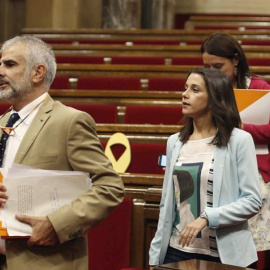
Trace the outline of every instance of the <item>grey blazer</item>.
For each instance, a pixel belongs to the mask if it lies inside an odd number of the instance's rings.
[[[245,267],[257,260],[257,255],[255,245],[250,231],[248,227],[248,219],[260,211],[261,203],[261,198],[259,188],[259,181],[255,149],[252,137],[249,133],[239,129],[234,129],[227,147],[216,147],[214,155],[214,165],[213,208],[206,207],[205,210],[209,219],[209,227],[215,229],[219,253],[222,263]],[[149,265],[155,265],[162,264],[164,260],[169,243],[175,214],[174,210],[175,200],[173,182],[172,178],[173,168],[177,160],[182,144],[179,139],[179,134],[174,134],[168,139],[167,148],[167,161],[160,207],[160,213],[157,231],[151,245],[149,253],[150,257]]]

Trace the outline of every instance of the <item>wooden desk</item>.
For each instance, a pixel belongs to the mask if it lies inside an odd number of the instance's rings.
[[[137,45],[129,46],[117,44],[79,44],[75,45],[69,44],[52,44],[52,47],[57,57],[58,56],[72,55],[89,56],[101,56],[105,57],[120,56],[162,56],[167,58],[177,56],[201,56],[200,45]],[[270,51],[270,46],[256,45],[242,45],[243,50],[244,50],[247,57],[269,57]]]
[[[120,39],[128,41],[138,40],[161,39],[180,40],[178,41],[193,40],[204,39],[211,34],[216,32],[216,30],[193,30],[193,31],[182,29],[120,29],[100,29],[78,28],[77,29],[71,28],[23,28],[21,31],[22,34],[33,34],[41,38],[53,38],[57,37],[78,39],[78,37],[83,38],[103,39]],[[269,30],[248,30],[244,31],[234,30],[221,30],[218,32],[224,32],[232,35],[238,39],[269,39]]]
[[[195,68],[202,67],[197,65],[143,65],[109,64],[57,64],[57,76],[65,76],[77,78],[78,77],[85,77],[89,76],[96,77],[138,77],[145,78],[154,77],[181,78],[186,77],[191,70]],[[251,70],[256,74],[261,76],[266,80],[270,78],[270,66],[251,66]]]
[[[169,270],[167,269],[174,270],[172,269],[179,270],[233,270],[252,269],[250,268],[244,268],[230,265],[213,262],[206,261],[202,260],[197,260],[193,259],[195,260],[189,260],[181,262],[166,264],[159,266],[155,267],[154,270]]]

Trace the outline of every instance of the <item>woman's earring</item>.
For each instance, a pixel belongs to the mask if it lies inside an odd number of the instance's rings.
[[[238,72],[238,70],[236,66],[234,69],[234,75],[237,76]]]

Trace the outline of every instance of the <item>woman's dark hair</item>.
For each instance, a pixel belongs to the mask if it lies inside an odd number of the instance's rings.
[[[241,127],[241,121],[236,102],[233,88],[229,79],[224,72],[217,69],[202,68],[198,68],[191,71],[188,76],[192,74],[198,74],[203,77],[208,94],[209,108],[211,112],[213,121],[217,129],[217,132],[212,142],[214,144],[218,146],[227,146],[233,129]],[[183,118],[185,125],[181,129],[180,135],[180,139],[183,143],[187,142],[190,136],[193,132],[193,118],[186,116]]]
[[[248,62],[246,58],[245,54],[241,46],[235,38],[230,35],[223,33],[216,33],[209,36],[203,43],[201,47],[201,51],[202,55],[205,52],[209,54],[218,56],[226,58],[232,61],[236,58],[239,62],[237,66],[237,74],[236,76],[237,88],[242,89],[247,89],[246,78],[247,75],[252,75],[249,68]]]

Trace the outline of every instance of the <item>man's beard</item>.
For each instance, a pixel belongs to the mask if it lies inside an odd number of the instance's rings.
[[[22,99],[32,92],[31,83],[29,80],[30,79],[23,78],[22,80],[16,83],[10,84],[8,84],[8,88],[3,90],[0,89],[0,99],[8,101],[9,100],[20,98],[22,98]]]

